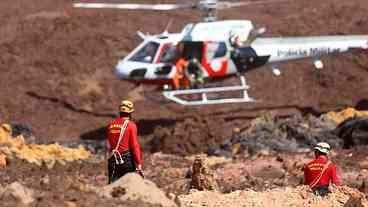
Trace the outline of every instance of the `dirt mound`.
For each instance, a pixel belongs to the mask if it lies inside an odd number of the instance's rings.
[[[292,188],[278,188],[262,192],[258,192],[250,190],[238,191],[227,194],[223,194],[216,192],[204,192],[202,191],[194,192],[188,195],[179,196],[179,200],[183,206],[193,207],[200,206],[205,206],[212,207],[221,206],[225,207],[230,206],[244,206],[254,207],[273,206],[303,206],[310,207],[314,206],[333,207],[343,207],[351,197],[360,202],[365,206],[368,206],[368,202],[365,198],[365,196],[358,191],[354,189],[344,186],[336,188],[333,193],[330,194],[325,198],[318,197],[314,195],[307,185],[302,187]]]
[[[155,205],[155,204],[164,207],[175,207],[176,205],[174,202],[166,197],[164,192],[157,188],[157,186],[152,182],[146,179],[142,179],[142,177],[135,173],[131,173],[124,176],[115,182],[99,190],[97,190],[97,194],[108,198],[112,198],[112,197],[121,199],[122,201],[129,200],[138,200]]]

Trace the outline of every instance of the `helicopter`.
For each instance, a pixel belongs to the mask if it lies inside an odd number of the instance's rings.
[[[73,6],[77,8],[94,8],[165,11],[183,9],[192,9],[199,10],[205,13],[201,22],[187,24],[180,33],[170,33],[166,31],[161,34],[147,35],[139,31],[137,33],[143,41],[123,59],[119,60],[115,68],[115,73],[118,78],[141,83],[152,83],[164,86],[163,95],[168,99],[182,105],[202,105],[232,103],[255,102],[248,94],[249,87],[245,80],[244,74],[249,71],[265,65],[271,65],[272,71],[276,76],[281,74],[278,64],[285,62],[302,59],[312,59],[315,68],[321,70],[324,66],[321,57],[351,51],[368,49],[368,35],[349,35],[294,37],[262,37],[266,30],[264,27],[256,28],[250,20],[217,20],[217,10],[260,4],[281,2],[283,1],[261,1],[231,2],[215,0],[202,0],[196,3],[188,4],[138,4],[116,3],[74,3]],[[240,84],[233,86],[201,87],[192,87],[184,89],[170,89],[178,69],[176,62],[179,58],[184,58],[189,61],[194,60],[198,63],[196,69],[206,81],[221,79],[237,75],[240,79]],[[231,92],[240,92],[240,96],[222,98],[213,94],[233,93]],[[190,98],[193,94],[199,94],[199,98],[194,99]]]

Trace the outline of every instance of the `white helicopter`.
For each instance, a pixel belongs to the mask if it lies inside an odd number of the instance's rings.
[[[275,75],[281,74],[277,64],[287,61],[309,58],[313,60],[315,68],[319,69],[323,68],[323,62],[319,59],[323,56],[346,52],[353,50],[368,50],[368,35],[315,36],[311,37],[277,37],[265,38],[260,36],[265,32],[265,28],[255,28],[250,20],[236,20],[216,21],[216,10],[256,4],[275,3],[274,1],[228,2],[213,0],[202,0],[195,4],[123,4],[101,3],[75,3],[73,7],[82,8],[99,8],[164,11],[182,9],[196,9],[206,13],[203,22],[187,24],[180,33],[170,33],[166,32],[156,35],[145,35],[139,31],[138,34],[144,41],[116,65],[115,73],[121,79],[145,83],[155,83],[167,86],[173,84],[173,80],[177,72],[176,62],[179,55],[189,61],[195,59],[200,63],[199,69],[204,80],[214,80],[235,75],[243,74],[252,69],[265,65],[270,64]],[[163,95],[170,100],[183,105],[195,105],[252,102],[256,100],[249,97],[247,91],[249,87],[246,83],[244,76],[240,76],[241,85],[235,86],[190,88],[181,90],[164,90]],[[239,90],[242,94],[238,97],[228,98],[211,97],[211,94],[222,94]],[[201,94],[199,99],[186,98],[192,94]],[[179,43],[183,48],[178,52]]]

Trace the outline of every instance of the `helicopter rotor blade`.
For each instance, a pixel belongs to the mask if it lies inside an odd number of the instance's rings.
[[[149,10],[166,11],[171,10],[182,9],[193,8],[194,6],[195,5],[185,4],[124,4],[104,3],[75,3],[74,2],[73,7],[80,8],[98,8],[117,9],[138,10]]]
[[[236,7],[246,6],[253,5],[257,5],[274,3],[291,2],[288,0],[275,0],[271,1],[261,0],[260,1],[256,1],[238,2],[228,2],[230,1],[218,2],[217,4],[217,8],[215,9],[226,9]]]

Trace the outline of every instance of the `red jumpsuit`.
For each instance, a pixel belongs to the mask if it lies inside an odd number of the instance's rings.
[[[117,150],[122,154],[128,150],[133,154],[134,160],[137,165],[141,165],[142,164],[142,160],[141,151],[137,136],[137,129],[136,125],[133,121],[129,121],[123,137],[121,141]],[[120,135],[120,131],[124,121],[128,119],[127,117],[121,117],[119,118],[114,120],[109,124],[108,129],[107,138],[108,136],[108,149],[110,153],[115,149]]]
[[[328,162],[328,158],[324,155],[320,155],[318,158],[308,163],[304,168],[304,184],[307,185],[311,185],[313,181],[314,182],[316,178],[320,176],[321,172],[324,167],[324,165]],[[331,162],[328,167],[324,172],[321,177],[319,181],[313,188],[316,188],[320,186],[328,186],[330,182],[336,185],[340,185],[338,178],[336,174],[336,166],[335,164]]]

